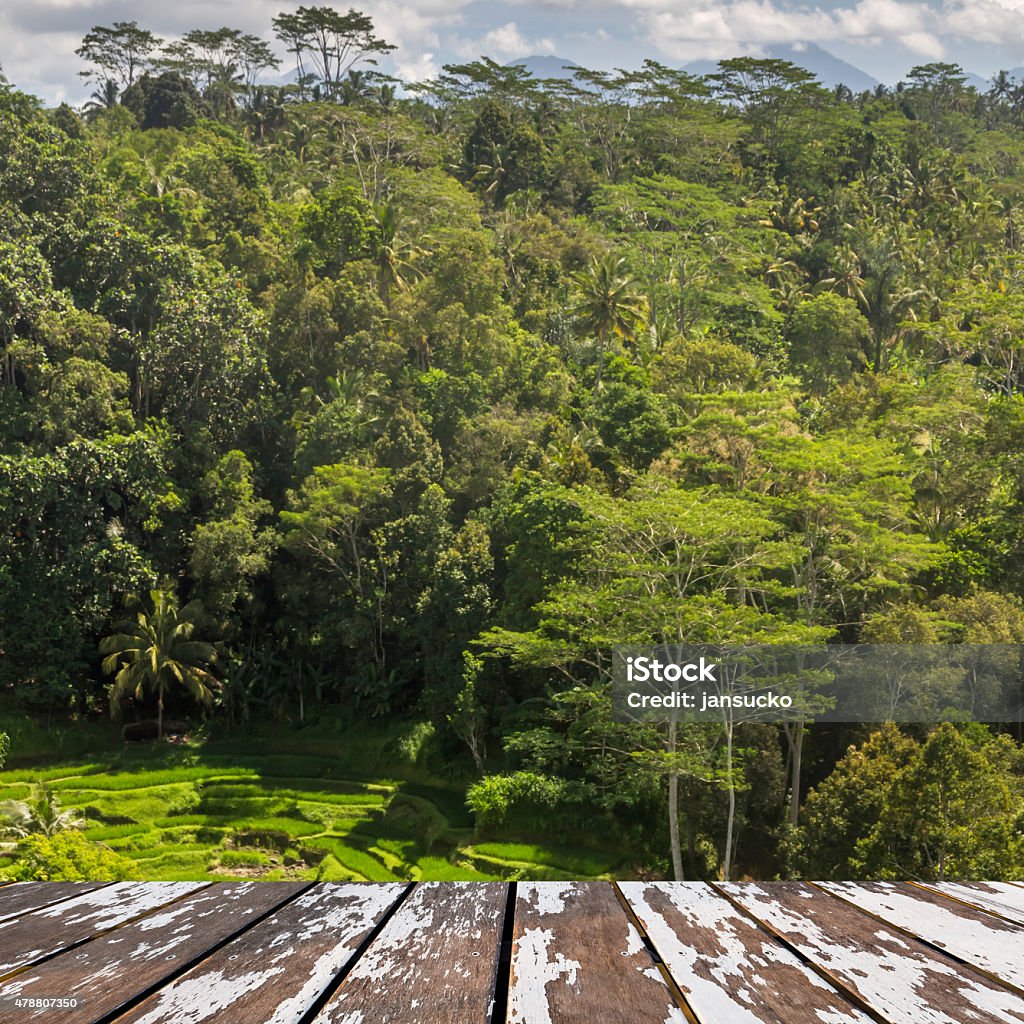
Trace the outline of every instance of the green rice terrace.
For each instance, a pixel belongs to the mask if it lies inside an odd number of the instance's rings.
[[[415,763],[426,726],[391,727],[386,738],[362,728],[356,738],[342,733],[337,739],[287,732],[282,736],[179,743],[132,744],[111,733],[102,756],[97,756],[99,734],[92,736],[89,753],[81,749],[91,737],[58,732],[51,736],[24,720],[0,723],[12,735],[7,771],[0,771],[0,800],[27,800],[43,783],[64,807],[84,818],[84,837],[134,861],[143,880],[249,879],[355,881],[430,880],[577,879],[608,877],[618,865],[609,855],[514,840],[484,841],[476,837],[464,787],[432,776]],[[15,856],[14,844],[0,842],[0,875]],[[377,761],[386,761],[388,770],[380,773]]]

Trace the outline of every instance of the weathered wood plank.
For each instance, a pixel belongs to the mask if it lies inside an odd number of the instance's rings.
[[[619,886],[699,1021],[720,1024],[812,1024],[854,1022],[867,1024],[871,1019],[810,970],[795,955],[755,925],[747,916],[703,883],[658,883],[624,882]]]
[[[418,885],[357,962],[340,987],[315,1018],[314,1024],[483,1024],[489,1020],[498,960],[507,886],[501,883],[425,883]]]
[[[73,996],[82,999],[78,1007],[61,1010],[61,1024],[89,1024],[130,1005],[157,984],[203,956],[212,947],[245,929],[251,922],[300,893],[307,884],[285,883],[219,883],[43,963],[20,973],[0,989],[0,997],[22,997]],[[50,1009],[20,1012],[19,1021],[30,1021],[53,1017]]]
[[[98,889],[110,883],[26,882],[11,884],[0,889],[0,922],[8,921],[23,914],[55,904]]]
[[[540,882],[519,884],[515,906],[514,933],[507,1024],[564,1024],[589,1020],[603,1024],[685,1024],[686,1017],[675,1002],[641,936],[618,899],[611,883]]]
[[[953,898],[969,903],[1013,921],[1024,926],[1024,890],[1007,883],[975,882],[969,883],[929,882],[927,887]]]
[[[882,883],[822,882],[821,888],[886,921],[1013,985],[1021,995],[1024,984],[1024,929],[931,892],[904,884]]]
[[[134,919],[201,888],[209,883],[179,882],[122,882],[109,885],[47,908],[35,911],[6,924],[0,931],[0,976],[37,962]]]
[[[770,930],[781,936],[819,968],[855,994],[880,1017],[898,1024],[990,1024],[994,1022],[1024,1022],[1024,1000],[981,974],[884,925],[837,899],[823,899],[821,891],[799,883],[756,884],[752,883],[725,883],[715,885]]]
[[[408,887],[404,884],[318,883],[121,1017],[117,1024],[296,1024],[348,964],[376,924]]]

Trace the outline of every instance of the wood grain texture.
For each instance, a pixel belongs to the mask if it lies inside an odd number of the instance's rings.
[[[61,1024],[89,1024],[128,1006],[152,988],[202,956],[215,945],[245,929],[254,920],[300,893],[306,884],[284,883],[271,885],[252,883],[218,883],[21,973],[0,989],[0,996],[81,996],[79,1007],[61,1011]],[[41,1009],[19,1013],[19,1020],[30,1021],[52,1019],[53,1010]]]
[[[819,884],[821,888],[844,899],[853,905],[909,932],[1014,986],[1021,995],[1024,988],[1024,929],[926,890],[900,883],[857,883],[829,882]]]
[[[503,883],[424,883],[418,886],[378,935],[315,1020],[315,1024],[469,1024],[486,1024],[490,1019],[507,888]]]
[[[371,930],[408,887],[404,884],[317,883],[278,911],[208,957],[204,961],[119,1019],[117,1024],[296,1024],[349,963]]]
[[[983,1024],[1024,1022],[1024,999],[944,955],[878,922],[838,899],[824,900],[822,891],[800,883],[724,883],[716,886],[763,924],[778,933],[799,952],[866,1002],[880,1018],[898,1024]]]
[[[52,905],[98,889],[109,883],[97,882],[87,883],[51,882],[26,882],[9,884],[0,888],[0,923],[8,921],[25,913]]]
[[[1008,883],[976,882],[968,883],[930,882],[927,887],[948,896],[976,906],[1019,924],[1024,925],[1024,889]]]
[[[520,882],[515,905],[514,931],[507,1024],[568,1024],[572,1022],[599,1022],[607,1024],[682,1024],[687,1020],[671,994],[641,936],[617,898],[612,886],[606,883]]]
[[[208,883],[180,882],[123,882],[111,884],[58,904],[22,916],[0,928],[0,976],[30,965],[139,917],[175,900],[205,887]]]
[[[624,882],[619,886],[699,1021],[718,1024],[821,1024],[826,1020],[832,1024],[867,1024],[871,1019],[810,970],[795,955],[755,925],[747,916],[703,883],[648,883]]]

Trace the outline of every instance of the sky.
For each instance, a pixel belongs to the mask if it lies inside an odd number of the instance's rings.
[[[504,4],[478,0],[350,0],[374,19],[378,34],[399,47],[380,67],[409,80],[425,80],[446,64],[488,56],[500,62],[535,54],[553,54],[592,68],[636,67],[647,57],[675,67],[691,60],[763,53],[771,45],[814,42],[883,82],[895,83],[914,65],[940,60],[955,62],[987,79],[998,69],[1024,66],[1024,0],[636,0],[510,0]],[[271,17],[299,6],[286,0],[15,0],[0,0],[0,65],[10,82],[52,104],[65,100],[77,106],[87,100],[91,87],[77,74],[83,66],[73,52],[91,26],[132,19],[169,41],[194,28],[236,27],[266,38],[284,55],[272,34]]]

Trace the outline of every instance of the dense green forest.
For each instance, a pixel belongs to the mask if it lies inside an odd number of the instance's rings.
[[[390,48],[364,16],[304,7],[273,22],[297,67],[289,85],[265,84],[278,61],[266,43],[233,30],[197,31],[169,45],[130,22],[92,30],[78,50],[95,92],[82,110],[46,107],[10,84],[0,90],[0,692],[4,712],[65,730],[186,721],[193,744],[316,729],[322,755],[332,727],[372,735],[393,720],[411,723],[433,772],[462,790],[478,835],[614,849],[621,872],[644,876],[1020,877],[1024,871],[1024,752],[1014,727],[739,727],[730,764],[719,728],[621,725],[610,716],[610,653],[616,643],[1024,641],[1024,88],[1003,76],[978,94],[953,64],[916,67],[898,87],[854,96],[782,61],[735,58],[701,80],[661,65],[546,82],[483,58],[413,87],[373,70]],[[12,726],[8,766],[32,771]]]

